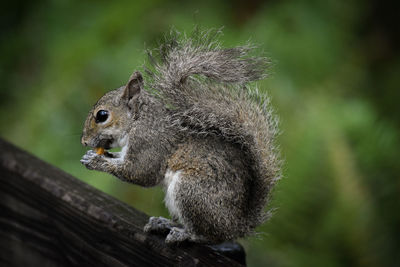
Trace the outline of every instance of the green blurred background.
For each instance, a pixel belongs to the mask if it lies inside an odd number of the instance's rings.
[[[271,206],[276,209],[274,217],[258,229],[262,234],[240,241],[246,248],[249,266],[400,266],[400,180],[399,141],[400,111],[398,107],[400,75],[398,11],[389,3],[377,0],[361,1],[330,0],[324,1],[257,1],[163,1],[155,0],[133,1],[76,1],[58,0],[18,1],[2,3],[0,41],[0,135],[4,138],[86,182],[151,215],[169,216],[163,204],[163,194],[160,188],[146,189],[124,183],[106,174],[86,170],[78,161],[86,151],[80,144],[80,135],[84,120],[92,104],[107,91],[125,83],[133,70],[142,66],[145,59],[144,47],[153,48],[170,28],[174,27],[180,31],[191,31],[197,23],[202,29],[225,27],[221,41],[227,47],[245,43],[249,40],[259,45],[274,62],[269,79],[258,85],[272,96],[272,103],[280,117],[282,133],[279,142],[284,160],[284,177],[276,188]]]

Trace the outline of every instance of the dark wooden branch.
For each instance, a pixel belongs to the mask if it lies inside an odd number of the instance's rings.
[[[142,230],[148,218],[145,214],[105,194],[52,166],[0,139],[0,266],[162,266],[240,266],[238,262],[224,256],[205,245],[190,244],[180,247],[170,247],[166,246],[161,236],[144,234]],[[243,251],[239,258],[243,263],[244,257]]]

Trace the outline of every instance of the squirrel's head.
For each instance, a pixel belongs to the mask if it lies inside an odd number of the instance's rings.
[[[107,93],[101,98],[97,102],[89,113],[84,126],[81,141],[82,145],[91,147],[108,149],[125,145],[126,137],[131,127],[131,123],[135,121],[139,115],[140,98],[143,87],[143,79],[140,72],[134,72],[126,85]]]

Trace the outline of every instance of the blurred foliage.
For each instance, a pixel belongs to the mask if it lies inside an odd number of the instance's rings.
[[[163,194],[161,188],[145,189],[124,183],[106,174],[86,170],[78,161],[86,151],[80,144],[80,132],[89,107],[107,91],[125,83],[133,70],[140,67],[145,60],[144,47],[154,48],[165,33],[173,26],[180,31],[189,31],[198,23],[203,29],[224,27],[223,44],[228,47],[244,43],[249,40],[259,45],[274,62],[270,78],[258,85],[272,96],[272,102],[281,118],[282,133],[279,141],[285,163],[284,177],[276,188],[271,205],[275,210],[273,218],[258,229],[260,234],[242,241],[246,248],[249,266],[400,266],[400,184],[399,139],[400,111],[398,107],[400,62],[398,49],[399,41],[397,14],[394,8],[378,1],[308,1],[304,0],[294,1],[199,1],[195,2],[150,0],[134,1],[76,1],[54,0],[22,1],[5,2],[1,11],[0,52],[0,130],[1,136],[92,185],[152,215],[168,216],[163,204]]]

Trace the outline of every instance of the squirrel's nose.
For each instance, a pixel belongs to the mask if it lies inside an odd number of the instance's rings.
[[[85,141],[83,136],[82,135],[81,138],[81,144],[85,146],[88,146],[88,142],[86,140]]]

